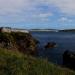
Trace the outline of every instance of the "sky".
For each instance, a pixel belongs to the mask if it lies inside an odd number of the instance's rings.
[[[45,28],[52,29],[75,29],[75,0],[0,0],[0,27],[4,27],[2,26],[8,27],[28,29],[35,29],[33,28],[39,29],[37,28],[42,29],[47,29]]]

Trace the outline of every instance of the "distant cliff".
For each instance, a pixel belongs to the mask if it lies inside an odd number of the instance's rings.
[[[16,51],[17,50],[23,53],[27,53],[32,54],[35,52],[37,44],[37,42],[29,33],[17,32],[13,32],[9,33],[5,32],[0,32],[0,48],[4,48],[10,50],[15,50]]]

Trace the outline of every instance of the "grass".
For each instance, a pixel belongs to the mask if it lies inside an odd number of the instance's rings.
[[[51,63],[46,60],[44,60],[40,58],[35,58],[29,55],[28,57],[28,55],[24,55],[18,52],[19,51],[14,51],[8,50],[0,49],[0,75],[75,75],[75,72],[72,71],[68,69],[64,68],[62,68]]]

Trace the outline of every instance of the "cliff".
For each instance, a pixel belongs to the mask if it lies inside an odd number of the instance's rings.
[[[5,33],[7,32],[0,32],[0,48],[4,48],[10,50],[15,50],[16,51],[17,50],[23,53],[27,53],[31,54],[35,52],[37,44],[37,42],[29,33],[17,32]]]

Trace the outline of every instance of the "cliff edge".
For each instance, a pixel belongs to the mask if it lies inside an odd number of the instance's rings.
[[[12,33],[4,32],[0,32],[0,48],[4,48],[10,50],[17,50],[23,53],[26,53],[31,54],[35,52],[37,44],[37,41],[32,37],[30,33],[16,32],[10,32]]]

